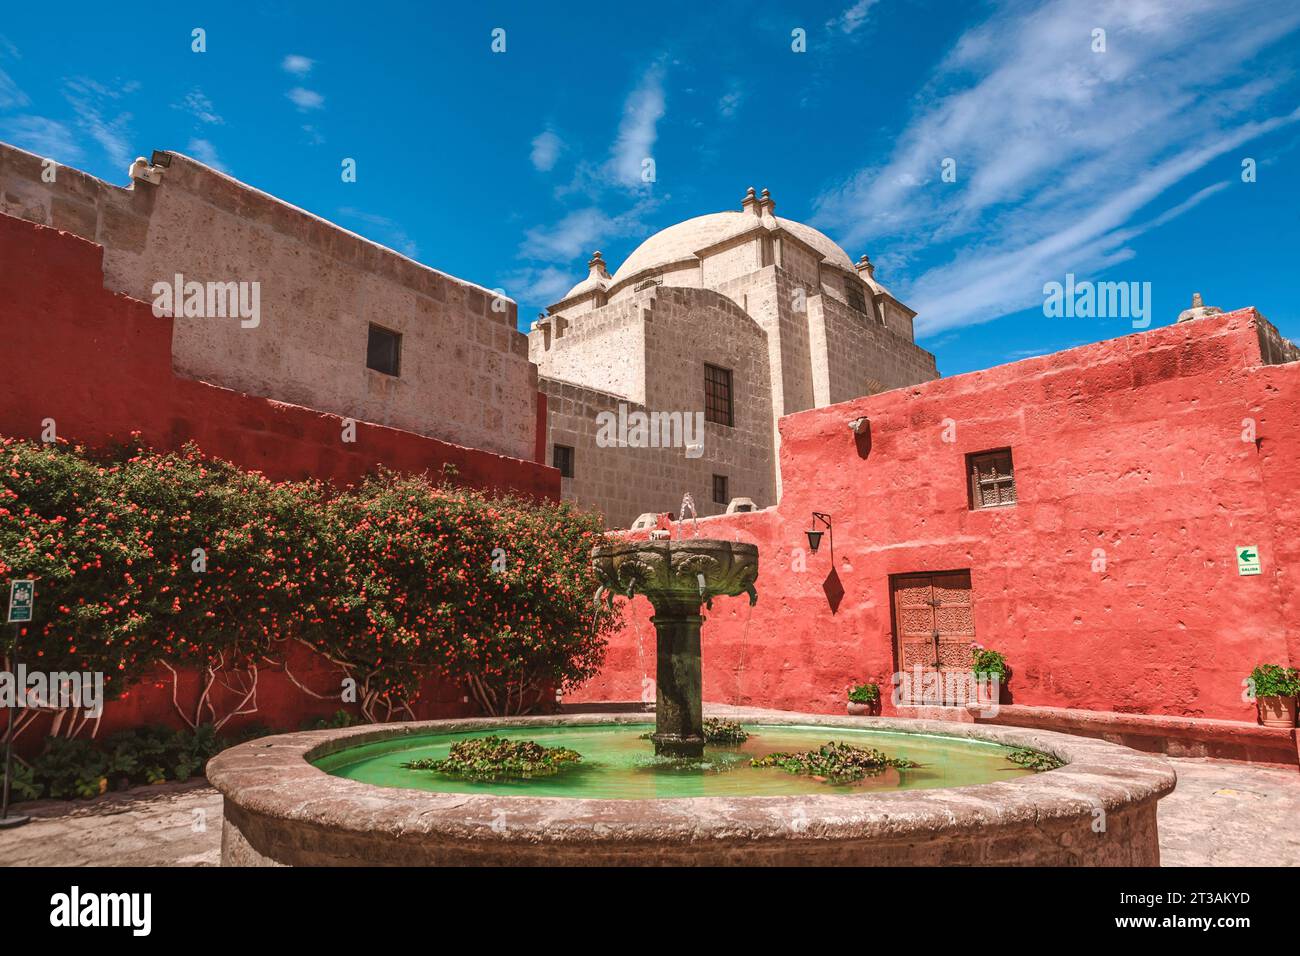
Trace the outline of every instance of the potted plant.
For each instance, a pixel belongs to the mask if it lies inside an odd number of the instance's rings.
[[[981,698],[982,703],[997,703],[1001,696],[1001,688],[1004,687],[1009,677],[1010,669],[1003,654],[997,651],[988,649],[977,643],[972,643],[971,648],[972,655],[971,668],[975,680],[987,684],[996,679],[998,691],[996,697],[990,696],[991,700],[983,701],[983,687],[971,699]]]
[[[1252,696],[1256,703],[1259,722],[1266,727],[1292,728],[1296,725],[1297,707],[1297,698],[1300,694],[1300,672],[1295,668],[1287,668],[1274,664],[1263,664],[1255,667],[1248,680],[1248,696]]]
[[[880,706],[880,692],[879,685],[875,683],[864,683],[855,685],[848,690],[848,697],[847,710],[850,715],[878,715]]]

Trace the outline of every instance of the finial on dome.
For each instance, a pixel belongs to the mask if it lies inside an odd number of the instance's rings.
[[[751,185],[747,190],[745,196],[742,201],[742,211],[750,212],[755,214],[759,214],[758,203],[755,188]]]
[[[600,250],[593,251],[592,258],[588,261],[589,275],[598,276],[602,278],[608,279],[609,275],[605,261]]]
[[[758,210],[760,215],[772,216],[775,204],[768,189],[764,188],[761,193],[758,203]]]
[[[871,262],[866,254],[863,254],[855,265],[856,270],[860,273],[866,273],[868,277],[874,278],[875,265]]]

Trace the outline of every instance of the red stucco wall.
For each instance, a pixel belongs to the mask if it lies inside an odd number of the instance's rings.
[[[5,344],[5,367],[0,376],[0,434],[39,439],[45,419],[54,419],[59,437],[94,447],[129,438],[133,431],[157,449],[174,449],[192,439],[203,451],[281,480],[313,476],[341,483],[352,483],[382,464],[399,471],[437,473],[445,463],[456,467],[458,479],[473,486],[559,500],[559,472],[539,462],[523,461],[358,421],[355,443],[343,443],[342,418],[174,376],[171,365],[171,319],[154,317],[150,305],[103,288],[102,247],[66,233],[0,214],[0,330]],[[278,728],[296,727],[304,716],[334,713],[340,706],[338,699],[319,701],[303,693],[275,668],[261,674],[256,714],[236,720],[230,727],[259,722]],[[136,724],[177,723],[169,680],[143,684],[107,707],[101,733]],[[289,649],[292,674],[317,692],[338,694],[340,674],[305,648]],[[460,691],[430,680],[418,711],[420,717],[460,715],[470,710]],[[183,675],[181,701],[188,707],[196,697],[193,675]],[[237,702],[233,694],[224,694],[226,705]]]
[[[1261,367],[1254,310],[1244,310],[788,416],[781,421],[783,500],[773,510],[701,521],[701,534],[756,542],[760,549],[759,603],[751,612],[743,599],[717,600],[703,629],[705,700],[828,712],[842,711],[846,685],[874,679],[887,691],[894,666],[889,576],[908,572],[971,569],[977,641],[1008,655],[1012,703],[1254,721],[1254,706],[1243,701],[1241,681],[1257,662],[1300,663],[1300,603],[1294,580],[1300,561],[1300,364]],[[611,646],[605,671],[572,699],[639,699],[643,674],[654,677],[654,635],[647,602],[637,597],[631,621]],[[970,511],[964,456],[1008,446],[1013,450],[1019,504],[1009,509]],[[813,510],[832,514],[836,571],[844,595],[833,613],[826,589],[832,566],[827,541],[796,570]],[[1250,544],[1262,550],[1262,576],[1238,576],[1233,546]],[[870,418],[870,442],[856,439],[846,423],[860,415]],[[1246,418],[1256,421],[1258,444],[1241,440]],[[1092,570],[1096,548],[1106,550],[1105,572]],[[955,442],[943,441],[947,421],[955,427]]]

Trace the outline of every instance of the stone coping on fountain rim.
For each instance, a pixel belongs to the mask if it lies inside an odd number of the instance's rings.
[[[1150,804],[1174,790],[1177,777],[1167,761],[1104,741],[1030,729],[927,720],[839,716],[727,707],[726,717],[748,723],[889,731],[985,741],[1047,752],[1067,762],[1063,768],[1000,782],[960,787],[847,794],[623,800],[450,793],[377,786],[330,775],[309,761],[355,746],[405,736],[563,725],[637,724],[649,722],[647,713],[579,713],[532,717],[452,719],[290,733],[246,742],[225,751],[208,762],[207,778],[225,796],[229,828],[232,802],[240,814],[301,824],[312,829],[420,840],[556,845],[669,844],[779,840],[888,841],[932,840],[937,836],[1094,817],[1098,810],[1111,814]],[[503,812],[509,827],[498,826]]]

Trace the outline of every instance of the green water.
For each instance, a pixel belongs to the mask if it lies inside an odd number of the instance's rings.
[[[330,774],[381,786],[446,792],[569,798],[641,799],[722,796],[768,796],[831,793],[869,793],[890,790],[944,788],[1008,780],[1031,773],[1005,759],[1010,750],[995,744],[947,737],[811,726],[744,725],[752,737],[740,745],[708,745],[703,763],[686,766],[655,758],[652,743],[639,737],[653,730],[653,724],[538,727],[417,736],[366,744],[320,758],[314,765]],[[455,741],[489,734],[569,748],[582,754],[582,763],[555,776],[492,782],[467,781],[428,771],[406,770],[400,764],[421,757],[444,758]],[[832,740],[878,749],[892,757],[907,758],[921,765],[914,769],[887,769],[880,775],[849,784],[833,784],[771,768],[751,768],[750,759],[774,752],[812,749]]]

